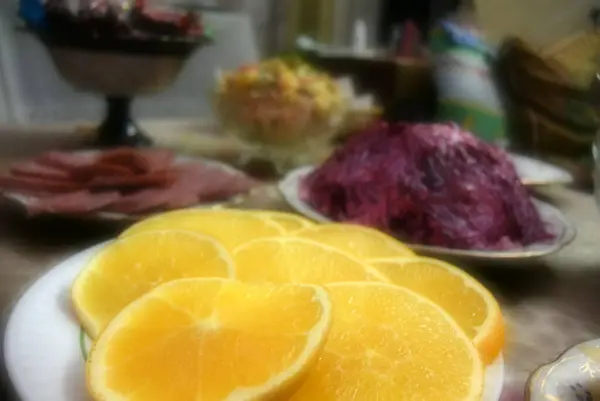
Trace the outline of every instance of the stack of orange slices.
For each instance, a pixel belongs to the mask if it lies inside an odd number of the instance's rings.
[[[72,286],[72,300],[80,322],[95,343],[87,363],[87,386],[95,401],[227,401],[264,400],[323,401],[369,400],[480,401],[482,396],[485,368],[499,356],[504,345],[504,323],[498,303],[485,287],[461,269],[433,259],[418,257],[406,246],[385,234],[365,227],[342,224],[316,224],[294,215],[281,212],[216,209],[212,210],[183,210],[159,215],[135,224],[98,252],[84,268]]]

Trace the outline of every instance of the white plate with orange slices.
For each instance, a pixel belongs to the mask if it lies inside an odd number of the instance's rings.
[[[503,383],[502,348],[505,330],[498,304],[484,287],[459,269],[432,259],[417,258],[403,245],[378,232],[347,225],[316,226],[291,214],[218,210],[187,210],[160,215],[132,226],[116,240],[90,248],[58,264],[26,291],[13,310],[5,334],[5,365],[20,401],[116,401],[259,400],[276,398],[294,401],[372,400],[498,401]]]

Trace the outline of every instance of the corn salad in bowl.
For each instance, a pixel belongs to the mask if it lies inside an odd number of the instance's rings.
[[[302,63],[286,62],[280,59],[271,59],[255,65],[244,66],[234,71],[223,73],[219,76],[216,93],[216,112],[224,130],[253,146],[260,158],[269,160],[280,170],[284,170],[295,165],[307,162],[317,149],[324,147],[340,130],[347,110],[348,100],[336,81],[328,75]]]

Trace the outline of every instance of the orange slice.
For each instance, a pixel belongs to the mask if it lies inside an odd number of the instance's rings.
[[[93,347],[87,367],[87,381],[90,392],[96,401],[113,401],[256,400],[287,399],[301,383],[322,350],[331,322],[331,305],[326,289],[317,286],[292,284],[278,286],[269,284],[251,284],[221,279],[182,279],[165,284],[151,291],[131,304],[118,315],[103,333]]]
[[[257,216],[265,218],[274,222],[280,226],[284,231],[286,233],[290,233],[298,231],[305,228],[314,226],[314,223],[298,215],[283,212],[275,211],[261,211],[257,212],[254,212]]]
[[[290,237],[273,237],[251,241],[235,249],[232,254],[235,266],[234,278],[245,281],[262,281],[279,283],[290,282],[317,284],[324,284],[345,281],[387,281],[387,278],[376,269],[359,260],[332,247],[302,238]]]
[[[505,330],[503,317],[498,303],[490,292],[478,281],[460,269],[447,263],[428,258],[408,258],[404,259],[382,260],[370,262],[373,266],[390,278],[391,282],[400,286],[408,288],[428,298],[446,310],[457,322],[474,342],[485,364],[489,364],[493,362],[503,349],[505,340]]]
[[[377,230],[365,226],[346,224],[326,224],[312,226],[295,233],[294,235],[309,239],[335,247],[358,258],[367,260],[377,258],[401,257],[414,256],[415,254],[405,245],[391,237]]]
[[[72,288],[72,300],[79,319],[89,336],[94,339],[123,308],[149,290],[165,282],[177,279],[191,277],[230,277],[233,272],[233,265],[229,254],[214,238],[191,232],[171,230],[142,233],[119,239],[109,244],[99,251],[78,276]]]
[[[209,235],[217,239],[228,249],[232,249],[243,243],[253,239],[280,235],[285,232],[278,224],[268,219],[262,218],[254,214],[237,210],[221,209],[186,209],[158,215],[142,221],[132,226],[120,235],[123,237],[142,232],[169,229],[177,229],[188,230]]]
[[[480,401],[483,387],[483,365],[472,342],[452,318],[441,308],[421,295],[401,287],[383,283],[342,283],[327,285],[333,306],[333,324],[322,354],[303,386],[290,400],[295,401],[389,401]]]

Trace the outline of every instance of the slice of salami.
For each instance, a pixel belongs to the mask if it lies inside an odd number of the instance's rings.
[[[130,194],[122,196],[119,200],[110,205],[106,210],[113,212],[129,214],[139,214],[156,210],[163,208],[168,203],[172,196],[172,188],[152,188],[138,191]]]
[[[258,181],[252,179],[241,173],[237,174],[232,174],[227,177],[223,176],[221,181],[222,185],[214,187],[211,192],[200,193],[200,198],[213,201],[219,201],[226,200],[238,195],[246,194],[252,189],[259,185]]]
[[[91,165],[83,166],[69,172],[70,177],[76,180],[85,182],[93,179],[97,177],[131,177],[135,174],[125,167],[117,165],[108,164],[100,162]]]
[[[193,206],[199,204],[200,200],[198,194],[203,186],[215,177],[215,168],[202,162],[191,162],[175,166],[174,169],[177,173],[177,177],[170,193],[170,199],[165,208],[169,210],[178,209]]]
[[[195,194],[199,202],[211,202],[227,200],[233,196],[244,193],[258,185],[258,182],[240,172],[229,171],[222,168],[207,165],[206,163],[194,162],[177,166],[178,176],[177,180],[174,186],[180,188],[185,188],[184,193]]]
[[[56,151],[51,151],[43,154],[34,160],[43,165],[53,167],[61,170],[72,171],[85,166],[90,166],[96,163],[98,159],[98,155],[94,154],[72,153]]]
[[[226,200],[236,194],[238,193],[230,189],[236,178],[235,176],[227,174],[228,175],[223,174],[214,178],[201,187],[198,193],[199,200],[202,202],[213,202]]]
[[[229,172],[220,167],[213,166],[200,162],[192,162],[175,166],[174,169],[177,173],[177,181],[178,185],[193,186],[201,187],[205,185],[204,181],[229,175]]]
[[[189,192],[188,190],[181,190],[173,188],[169,193],[169,199],[164,208],[168,210],[179,209],[184,208],[196,205],[200,202],[197,194],[193,192]]]
[[[141,151],[138,155],[137,163],[139,164],[140,168],[144,168],[148,171],[158,171],[167,169],[172,166],[174,159],[174,154],[170,151],[163,149],[150,149]]]
[[[87,183],[88,188],[100,189],[105,188],[128,189],[154,187],[168,187],[173,184],[176,178],[176,173],[173,171],[166,170],[168,171],[157,171],[141,175],[127,176],[101,176],[95,177]]]
[[[81,185],[78,183],[67,181],[60,181],[31,177],[19,176],[0,176],[0,189],[7,191],[13,191],[18,193],[39,191],[40,192],[44,192],[61,193],[75,191],[81,189]]]
[[[119,192],[113,191],[98,193],[93,193],[83,190],[74,192],[36,199],[31,202],[27,205],[27,210],[29,215],[49,214],[65,214],[74,215],[90,213],[104,208],[118,200],[120,196]]]
[[[50,192],[42,190],[28,189],[22,189],[18,190],[9,190],[10,194],[11,194],[28,197],[40,198],[44,198],[52,196],[56,196],[58,194],[55,192]]]
[[[220,171],[214,168],[210,167],[203,163],[191,163],[175,166],[174,170],[177,174],[175,182],[173,185],[174,187],[189,193],[196,193],[210,181],[218,177],[221,173]]]
[[[26,161],[13,164],[10,168],[10,173],[15,176],[20,176],[37,178],[51,180],[65,181],[70,179],[69,174],[63,170],[41,164],[34,161]]]
[[[127,169],[135,174],[143,173],[146,171],[140,168],[135,164],[136,149],[123,147],[106,151],[101,153],[99,157],[99,162],[105,164],[120,166]]]
[[[233,175],[233,179],[230,183],[229,191],[231,192],[231,196],[246,193],[262,184],[260,182],[242,173]]]
[[[174,158],[173,153],[167,150],[157,149],[150,149],[142,150],[130,148],[120,148],[108,151],[100,155],[100,161],[103,163],[125,167],[135,173],[140,174],[157,171],[165,170],[171,166]]]

